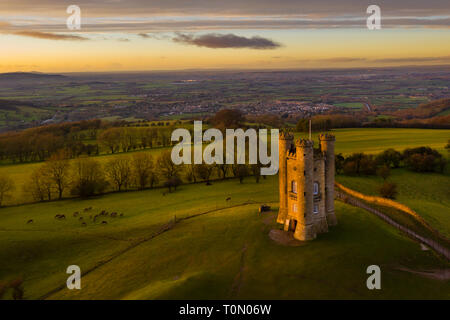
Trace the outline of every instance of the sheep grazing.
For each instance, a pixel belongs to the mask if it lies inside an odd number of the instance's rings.
[[[118,216],[123,217],[125,215],[122,213]]]
[[[231,197],[229,197],[227,198],[226,199],[227,202],[231,200]]]
[[[107,221],[102,221],[101,224],[107,224]]]
[[[83,217],[79,217],[80,222],[82,219],[83,221]]]
[[[31,219],[27,221],[27,224],[30,224],[34,222],[33,219]]]
[[[64,214],[57,214],[56,216],[55,214],[55,219],[65,219],[66,218]]]
[[[84,212],[88,212],[88,211],[92,210],[92,207],[87,207],[89,208],[84,208]]]
[[[73,215],[73,217],[77,217],[79,214],[79,212],[74,212]]]
[[[112,217],[117,217],[117,213],[115,212],[113,212],[109,215]]]

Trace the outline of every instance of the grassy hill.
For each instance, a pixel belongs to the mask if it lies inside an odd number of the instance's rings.
[[[339,298],[450,298],[450,283],[398,270],[403,267],[413,270],[434,270],[450,267],[429,251],[421,251],[420,246],[367,212],[336,202],[336,208],[339,225],[315,240],[298,246],[286,246],[275,243],[268,236],[271,229],[279,227],[274,224],[277,202],[273,203],[273,213],[258,215],[256,203],[278,201],[277,177],[271,177],[258,183],[248,180],[242,185],[235,180],[217,182],[210,186],[200,184],[183,186],[174,193],[163,196],[161,190],[154,190],[112,194],[90,200],[73,200],[27,205],[0,209],[0,280],[24,277],[25,298],[39,298],[54,290],[49,299],[129,299],[270,298],[274,299]],[[79,265],[86,275],[82,277],[82,290],[70,291],[64,288],[67,277],[65,270],[71,264]],[[373,264],[380,265],[382,272],[382,290],[372,292],[366,288],[366,267]],[[109,223],[93,222],[88,217],[103,210],[125,213],[123,217],[101,219]],[[177,220],[200,213],[206,214],[179,221],[173,228],[153,238],[153,234],[177,215]],[[81,213],[88,226],[83,226],[78,217],[73,217],[72,213],[93,206],[92,212]],[[65,214],[67,218],[61,221],[54,219],[55,214]],[[32,218],[34,223],[26,224]]]
[[[398,193],[396,200],[408,206],[414,210],[436,229],[444,235],[450,238],[450,190],[448,187],[450,180],[450,174],[424,173],[419,173],[413,172],[403,169],[396,169],[391,171],[391,176],[388,180],[397,184]],[[378,189],[383,182],[382,178],[373,176],[361,177],[347,176],[341,175],[337,177],[337,181],[350,188],[352,188],[366,194],[379,196]]]

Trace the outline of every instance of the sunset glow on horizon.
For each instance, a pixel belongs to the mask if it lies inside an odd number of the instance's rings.
[[[450,11],[442,8],[443,1],[430,1],[426,7],[409,8],[405,0],[404,8],[381,1],[382,17],[382,30],[368,30],[366,26],[366,4],[353,8],[350,1],[342,1],[349,6],[335,6],[329,1],[319,1],[320,5],[307,5],[305,10],[289,11],[294,1],[285,1],[270,13],[265,11],[269,2],[261,0],[261,5],[225,8],[216,1],[208,2],[211,10],[199,9],[204,1],[194,1],[182,15],[174,0],[166,4],[158,1],[142,2],[134,0],[125,8],[123,2],[95,1],[96,5],[79,0],[82,20],[81,30],[67,30],[66,23],[68,2],[42,1],[42,10],[38,10],[28,1],[21,0],[12,5],[2,2],[0,4],[0,72],[29,71],[54,72],[115,71],[140,71],[194,69],[276,69],[377,67],[411,65],[446,65],[450,63]]]

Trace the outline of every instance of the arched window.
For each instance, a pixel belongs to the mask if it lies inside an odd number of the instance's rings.
[[[318,195],[319,193],[319,186],[318,182],[314,182],[314,195]]]
[[[291,183],[291,191],[296,194],[297,192],[297,183],[294,179]]]

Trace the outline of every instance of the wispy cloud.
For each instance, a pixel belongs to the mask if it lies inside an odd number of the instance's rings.
[[[239,48],[262,49],[275,49],[281,46],[281,45],[271,40],[262,37],[256,36],[250,38],[239,36],[232,34],[221,34],[212,33],[203,35],[182,34],[178,34],[172,39],[174,42],[201,47],[214,48],[214,49],[221,48]]]
[[[401,58],[390,58],[372,60],[375,62],[386,63],[402,63],[407,62],[411,63],[430,62],[450,62],[450,56],[442,56],[438,57],[421,57]]]
[[[33,31],[18,31],[13,33],[16,35],[35,38],[41,39],[56,40],[74,40],[78,41],[89,40],[88,38],[80,36],[67,34],[58,34],[45,32]]]
[[[176,17],[161,17],[157,19],[150,17],[133,17],[127,16],[104,19],[100,18],[84,18],[81,30],[85,33],[118,32],[134,33],[143,38],[150,38],[157,39],[157,33],[172,32],[181,32],[207,30],[237,30],[241,29],[250,30],[282,30],[311,29],[366,28],[366,16],[361,14],[357,16],[315,18],[292,16],[247,17],[243,18],[221,17]],[[382,15],[382,28],[424,28],[447,29],[450,25],[450,16],[440,16],[431,18],[419,17],[390,17]],[[68,32],[64,19],[53,21],[47,17],[36,17],[28,23],[24,17],[8,28],[14,30],[30,30],[44,32]]]
[[[22,30],[14,31],[9,28],[11,24],[4,23],[0,23],[0,29],[1,27],[0,33],[19,36],[39,39],[52,40],[65,40],[78,41],[91,40],[88,38],[71,34],[62,34],[50,32],[46,32],[30,30]]]
[[[81,7],[84,16],[99,16],[108,17],[116,15],[143,16],[194,15],[227,16],[282,15],[287,16],[299,14],[320,17],[324,16],[365,14],[365,9],[371,4],[376,4],[382,8],[382,12],[392,15],[401,15],[410,16],[418,14],[435,15],[450,14],[449,0],[429,0],[425,1],[415,0],[377,0],[376,3],[372,0],[320,0],[316,1],[306,0],[245,0],[195,0],[191,1],[179,0],[129,0],[125,1],[113,0],[77,0],[76,4]],[[36,0],[16,0],[14,1],[0,1],[0,12],[20,14],[43,13],[55,16],[64,15],[68,2],[59,0],[39,0],[39,5],[36,5]]]
[[[307,63],[314,63],[339,64],[352,63],[359,62],[363,62],[379,64],[399,64],[408,63],[412,64],[417,63],[446,63],[450,62],[450,56],[437,56],[435,57],[407,57],[393,58],[373,59],[361,57],[335,57],[320,59],[295,59],[296,62]]]

